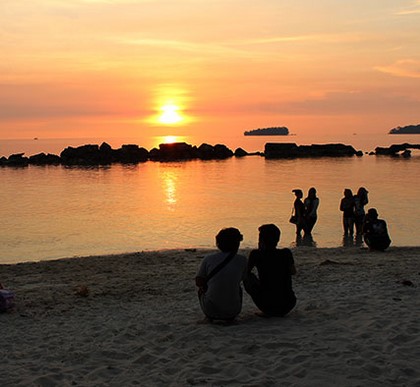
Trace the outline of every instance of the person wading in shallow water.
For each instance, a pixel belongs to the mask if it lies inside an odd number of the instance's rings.
[[[354,210],[355,206],[353,194],[351,189],[344,189],[344,196],[340,203],[340,209],[343,213],[343,219],[344,237],[352,237],[354,233]]]
[[[316,195],[316,189],[312,186],[308,191],[308,195],[304,201],[305,210],[304,214],[305,220],[305,227],[304,232],[306,236],[311,236],[314,226],[317,220],[317,210],[319,206],[319,199]]]
[[[296,218],[296,233],[298,239],[299,237],[300,239],[302,230],[304,230],[305,226],[305,208],[304,204],[302,200],[303,196],[303,191],[299,189],[295,189],[291,191],[294,193],[296,198],[293,205],[294,213],[294,214]]]
[[[243,239],[243,237],[237,228],[224,228],[216,235],[216,244],[221,252],[209,255],[204,258],[197,273],[195,281],[198,288],[198,295],[201,308],[208,321],[218,320],[233,321],[240,312],[242,307],[242,294],[241,281],[246,277],[247,260],[245,256],[237,254],[240,244]]]
[[[255,304],[263,313],[263,317],[278,316],[283,316],[290,312],[296,304],[296,297],[292,288],[292,277],[296,272],[292,251],[286,248],[277,249],[277,245],[280,239],[280,230],[275,224],[266,224],[259,227],[259,238],[258,249],[251,251],[248,262],[248,274],[244,282],[245,288],[252,298]],[[258,278],[252,271],[255,266],[258,273]]]
[[[364,187],[360,187],[357,192],[357,193],[354,197],[355,208],[354,209],[354,218],[356,231],[356,235],[360,237],[362,236],[364,220],[365,220],[365,211],[364,207],[368,204],[368,191]]]

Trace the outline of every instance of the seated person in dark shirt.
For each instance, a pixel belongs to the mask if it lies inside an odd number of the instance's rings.
[[[388,248],[391,242],[387,229],[387,225],[385,221],[381,219],[378,219],[378,214],[376,208],[372,208],[368,210],[364,223],[363,228],[363,237],[366,244],[370,250],[376,250],[383,251]]]
[[[283,316],[290,312],[296,304],[296,298],[292,288],[292,280],[291,276],[296,273],[292,251],[286,248],[282,249],[277,249],[277,245],[280,239],[280,230],[275,224],[267,224],[259,227],[259,248],[251,251],[248,262],[248,275],[244,282],[245,288],[252,298],[257,307],[262,311],[264,316]],[[257,270],[258,278],[252,271],[255,266]]]

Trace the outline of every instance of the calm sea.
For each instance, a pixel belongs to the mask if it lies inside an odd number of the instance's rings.
[[[314,230],[314,244],[319,247],[337,247],[343,244],[339,204],[344,188],[350,188],[355,192],[361,185],[368,189],[370,202],[367,207],[377,207],[380,217],[387,220],[393,244],[399,246],[420,245],[418,230],[420,226],[419,181],[420,153],[414,152],[410,159],[369,156],[359,158],[275,160],[269,160],[256,156],[221,161],[149,162],[132,166],[115,165],[102,167],[70,167],[56,166],[17,168],[0,168],[0,263],[9,263],[53,259],[65,257],[118,253],[146,250],[201,247],[214,247],[214,236],[220,228],[231,226],[238,227],[244,235],[243,247],[256,247],[258,226],[265,223],[276,223],[282,230],[281,246],[295,246],[294,226],[288,223],[294,197],[291,190],[295,188],[306,190],[312,186],[316,187],[320,198],[319,218]],[[420,143],[420,136],[388,135],[352,135],[347,137],[339,136],[237,137],[203,139],[188,137],[175,138],[194,145],[224,143],[232,149],[241,147],[249,151],[263,150],[265,142],[294,142],[301,144],[342,142],[368,152],[376,147],[405,142]],[[29,155],[43,151],[58,154],[68,145],[76,146],[88,143],[100,143],[106,139],[38,139],[40,140],[0,140],[0,156],[24,152]],[[129,139],[107,139],[114,148],[126,143],[135,143],[150,149],[164,141],[163,137]]]

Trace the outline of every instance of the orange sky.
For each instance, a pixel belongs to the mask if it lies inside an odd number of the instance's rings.
[[[287,126],[293,133],[326,132],[386,132],[393,127],[420,123],[420,0],[400,0],[298,0],[211,0],[131,0],[1,0],[0,9],[0,138],[65,137],[114,137],[144,135],[211,133],[241,133],[245,130],[269,126]],[[161,121],[163,105],[172,105],[182,122]]]

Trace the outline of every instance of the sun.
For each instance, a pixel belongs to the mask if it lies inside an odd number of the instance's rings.
[[[172,125],[180,123],[183,121],[183,117],[181,113],[180,112],[180,107],[174,104],[166,104],[159,108],[161,113],[159,116],[158,121],[163,124],[170,125]]]

